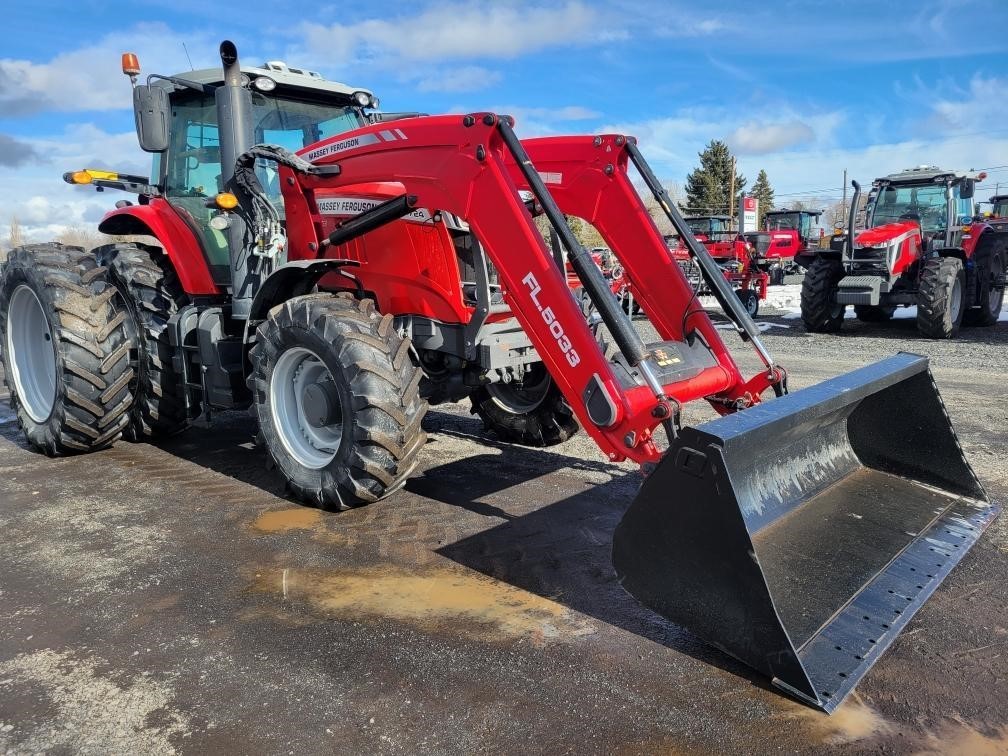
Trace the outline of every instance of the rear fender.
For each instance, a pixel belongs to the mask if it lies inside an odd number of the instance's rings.
[[[103,233],[113,235],[137,235],[154,237],[168,256],[184,290],[189,296],[213,296],[223,294],[213,280],[203,252],[192,232],[163,198],[153,198],[148,205],[128,206],[111,211],[104,216],[97,229]]]

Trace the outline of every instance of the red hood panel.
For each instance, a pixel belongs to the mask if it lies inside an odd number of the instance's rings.
[[[882,246],[893,240],[910,232],[919,232],[919,225],[912,221],[898,221],[862,231],[856,238],[856,246],[861,247],[875,247]]]

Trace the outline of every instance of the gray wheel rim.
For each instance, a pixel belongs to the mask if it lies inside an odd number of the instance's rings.
[[[990,313],[996,318],[999,316],[1003,303],[1005,289],[1004,285],[998,286],[992,285],[989,300]],[[990,276],[992,281],[1002,279],[1004,271],[1004,261],[1000,255],[994,255],[991,260]]]
[[[962,305],[962,284],[959,276],[955,277],[950,294],[950,316],[953,323],[958,321]]]
[[[20,402],[31,419],[38,423],[45,422],[51,415],[55,401],[56,375],[56,357],[52,334],[49,323],[40,301],[35,293],[29,286],[22,284],[15,289],[11,298],[7,315],[7,348],[14,387]]]
[[[285,350],[278,360],[272,374],[269,389],[271,412],[274,427],[284,448],[299,465],[309,469],[320,469],[332,462],[341,443],[343,432],[343,416],[331,425],[315,428],[309,423],[302,403],[303,391],[311,383],[333,382],[332,375],[321,359],[309,349],[297,347]]]
[[[494,383],[487,385],[487,390],[495,404],[505,410],[514,414],[526,414],[533,411],[541,405],[547,396],[552,383],[551,378],[545,369],[541,369],[541,375],[537,376],[526,372],[526,379],[519,383]]]

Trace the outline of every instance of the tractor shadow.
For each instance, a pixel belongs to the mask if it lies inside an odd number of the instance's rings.
[[[758,687],[768,689],[767,681],[740,663],[701,640],[696,635],[647,609],[623,589],[610,562],[614,530],[635,496],[643,478],[637,473],[628,473],[606,463],[596,463],[546,451],[485,442],[501,451],[497,454],[482,454],[432,467],[406,485],[407,491],[471,512],[503,520],[499,524],[436,549],[437,553],[459,564],[500,581],[551,600],[580,613],[746,679]],[[573,469],[612,475],[608,481],[590,484],[583,477],[569,474]]]
[[[469,535],[444,545],[430,544],[432,551],[465,567],[556,602],[575,611],[739,676],[764,689],[768,682],[688,631],[643,607],[621,587],[610,561],[613,531],[637,493],[642,477],[615,465],[554,452],[499,443],[482,432],[482,423],[475,418],[433,411],[424,423],[431,435],[425,455],[436,462],[408,481],[402,494],[392,496],[387,506],[410,505],[395,498],[403,495],[423,498],[412,505],[435,517],[457,522]],[[157,443],[159,449],[277,496],[288,498],[278,471],[269,468],[267,451],[253,443],[256,422],[246,411],[216,414],[212,428],[196,428]],[[443,510],[444,505],[466,512],[455,516]],[[487,450],[482,453],[471,448],[475,443]],[[437,464],[438,458],[454,460]]]

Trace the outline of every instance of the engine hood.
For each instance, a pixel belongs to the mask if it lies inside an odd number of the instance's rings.
[[[913,221],[899,221],[864,230],[856,236],[856,247],[877,247],[884,246],[913,232],[920,233],[919,224]]]

